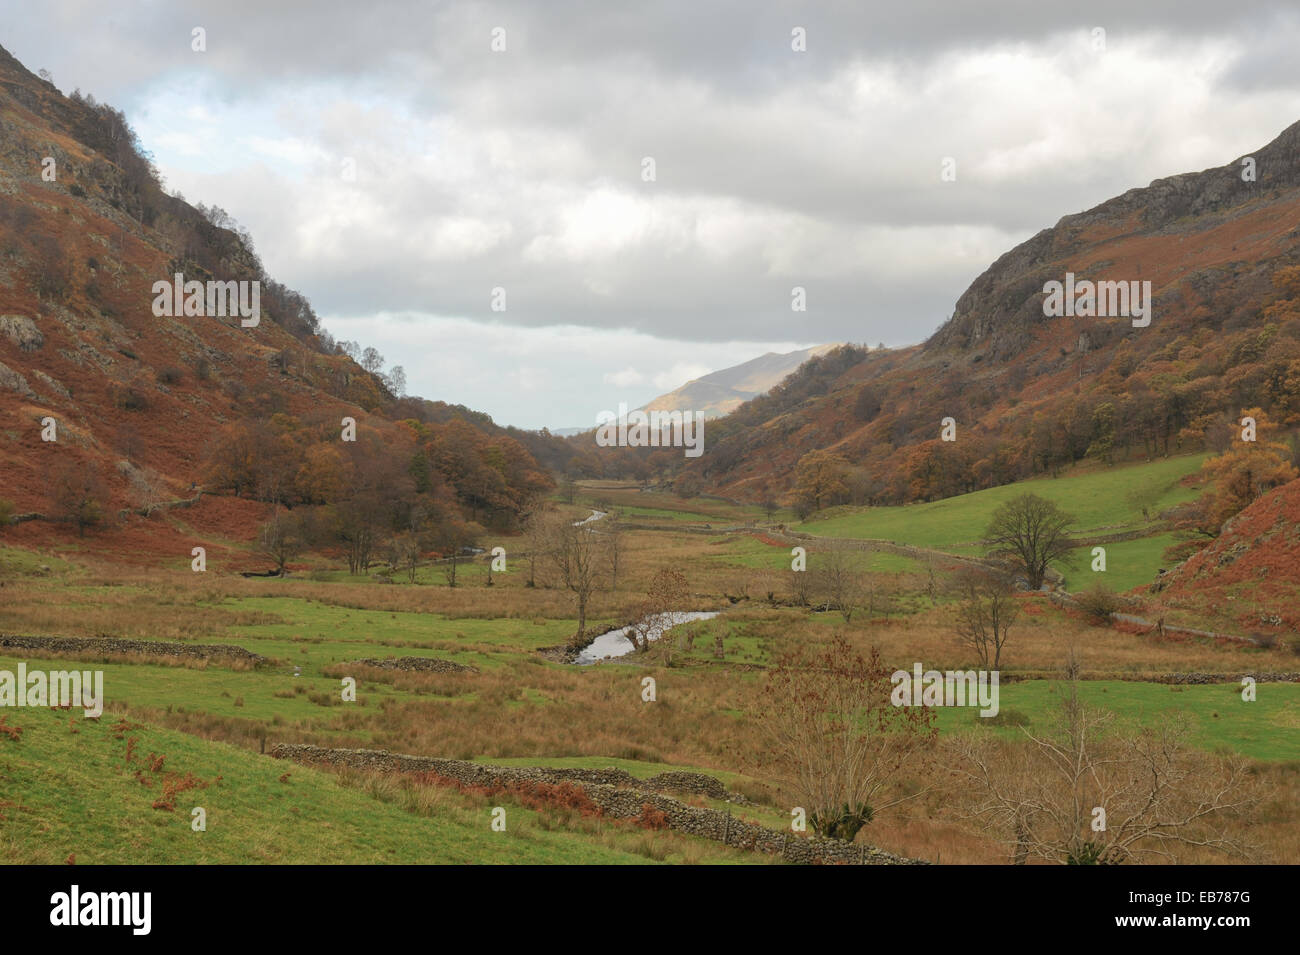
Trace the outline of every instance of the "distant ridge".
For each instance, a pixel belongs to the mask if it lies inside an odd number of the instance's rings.
[[[755,359],[696,378],[671,391],[652,400],[642,407],[646,410],[692,410],[707,418],[717,418],[729,413],[752,398],[769,391],[811,358],[824,354],[838,346],[835,342],[786,353],[769,352]]]

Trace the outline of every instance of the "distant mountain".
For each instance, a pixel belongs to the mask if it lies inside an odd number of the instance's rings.
[[[693,379],[673,391],[657,397],[642,407],[646,410],[691,410],[707,418],[717,418],[729,413],[750,399],[769,391],[811,358],[825,354],[838,345],[826,344],[787,353],[770,352],[752,360]]]

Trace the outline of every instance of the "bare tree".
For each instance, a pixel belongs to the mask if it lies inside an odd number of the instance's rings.
[[[577,600],[578,628],[572,642],[579,646],[585,639],[587,610],[591,596],[598,588],[607,558],[607,550],[600,535],[587,526],[576,526],[567,522],[559,525],[550,556],[555,569],[564,587],[573,592]]]
[[[776,769],[805,809],[816,833],[849,841],[880,811],[911,797],[887,798],[896,773],[935,739],[932,708],[891,705],[892,677],[874,646],[865,657],[840,634],[819,650],[802,643],[780,655],[768,672],[757,713],[770,741],[770,755]]]
[[[995,511],[984,536],[994,554],[1011,558],[1024,573],[1031,590],[1040,589],[1052,562],[1066,560],[1077,543],[1069,538],[1067,530],[1074,520],[1054,503],[1030,493],[1025,493],[1003,504]]]
[[[524,522],[524,544],[526,551],[524,558],[528,563],[528,579],[525,586],[532,588],[537,586],[539,568],[545,570],[549,563],[560,534],[561,519],[553,512],[539,508],[528,515]]]
[[[792,597],[799,606],[806,607],[810,606],[813,587],[813,581],[808,571],[792,570],[787,572]]]
[[[407,530],[395,535],[389,542],[389,564],[394,572],[403,571],[407,576],[408,582],[415,583],[420,558],[423,548],[419,533]]]
[[[282,514],[280,506],[276,505],[271,518],[260,529],[258,541],[258,552],[275,562],[277,572],[280,576],[284,575],[287,562],[302,551],[304,544],[300,518],[292,513]]]
[[[956,610],[956,631],[962,643],[974,649],[982,666],[986,668],[999,669],[1000,655],[1009,638],[1011,628],[1018,618],[1020,606],[1009,583],[1000,575],[971,570],[962,574],[959,583],[962,599]]]
[[[608,561],[610,576],[610,591],[617,590],[617,580],[624,548],[624,536],[622,527],[615,513],[611,510],[606,510],[607,515],[602,522],[602,527],[600,531],[604,536],[608,555]]]
[[[855,610],[867,603],[868,587],[863,575],[853,567],[851,557],[846,548],[838,542],[832,544],[829,550],[818,556],[817,581],[825,598],[827,609],[837,610],[843,615],[845,622],[850,623]],[[868,617],[872,611],[868,607]]]
[[[57,518],[76,525],[79,536],[84,536],[86,529],[100,525],[105,520],[105,509],[109,496],[108,490],[101,478],[98,468],[93,462],[83,462],[65,459],[53,470],[49,487],[49,493]]]
[[[639,652],[643,653],[673,625],[673,614],[680,610],[688,595],[688,585],[686,577],[678,571],[665,567],[657,571],[653,577],[645,599],[637,608],[637,620],[623,632],[627,638]]]
[[[466,551],[472,548],[476,541],[481,528],[475,524],[464,524],[454,519],[448,519],[440,523],[434,532],[434,538],[439,549],[447,555],[442,562],[443,574],[450,588],[457,586],[459,565],[466,555]]]
[[[982,734],[962,734],[955,743],[974,799],[972,814],[1008,841],[1014,863],[1023,864],[1033,857],[1064,864],[1122,864],[1157,857],[1176,862],[1178,851],[1191,847],[1206,847],[1246,857],[1250,849],[1225,833],[1225,818],[1243,812],[1258,800],[1257,783],[1251,779],[1247,762],[1237,755],[1193,753],[1188,745],[1191,726],[1179,713],[1135,729],[1118,726],[1113,713],[1084,705],[1078,694],[1078,666],[1071,661],[1054,724],[1040,736],[1022,728],[1026,740],[1016,743],[1000,742]]]

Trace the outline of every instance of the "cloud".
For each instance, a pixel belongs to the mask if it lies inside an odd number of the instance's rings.
[[[618,372],[608,372],[603,375],[603,382],[621,388],[627,388],[644,383],[646,379],[644,375],[634,368],[629,366]]]
[[[655,350],[709,346],[711,368],[725,367],[768,342],[881,341],[894,346],[922,340],[947,318],[961,292],[1002,252],[1060,218],[1159,177],[1227,162],[1260,147],[1300,116],[1300,79],[1292,69],[1300,19],[1284,2],[1098,0],[1087,7],[1019,0],[973,5],[921,0],[888,9],[842,0],[801,8],[771,0],[621,4],[372,0],[363,15],[344,2],[234,0],[107,8],[79,0],[54,0],[35,6],[0,0],[9,48],[24,62],[125,109],[170,183],[193,201],[221,205],[251,230],[267,269],[365,341],[392,331],[384,316],[403,315],[406,329],[481,327],[473,341],[510,352],[512,341],[490,330],[509,326],[556,364],[525,357],[509,384],[521,397],[488,403],[518,421],[535,417],[537,383],[573,374],[590,390],[636,369],[626,387],[677,387],[665,377],[704,367],[705,361],[594,358],[574,365],[577,339],[556,330],[579,327],[592,341],[638,341]],[[407,365],[444,363],[440,345],[412,332]],[[439,379],[477,396],[482,390],[452,361]],[[580,387],[555,420],[562,423],[584,409]],[[207,29],[208,53],[189,49],[194,25]],[[792,287],[807,289],[808,312],[790,311]],[[807,28],[807,53],[790,49],[790,29]],[[490,32],[506,29],[507,51],[491,52]],[[507,289],[507,311],[492,311],[492,289]],[[956,182],[938,175],[945,156],[956,160]],[[656,179],[642,180],[643,158],[655,159]]]

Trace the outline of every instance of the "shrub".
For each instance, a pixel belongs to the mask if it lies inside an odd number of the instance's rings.
[[[977,710],[972,714],[977,724],[995,726],[1010,726],[1017,727],[1028,726],[1031,722],[1029,717],[1021,711],[1011,708],[1002,708],[996,715],[988,717],[982,717]]]
[[[640,815],[636,820],[636,825],[649,830],[659,830],[668,828],[668,820],[665,812],[657,809],[649,803],[643,803]]]
[[[1121,605],[1119,598],[1103,584],[1097,583],[1075,597],[1077,604],[1090,620],[1096,623],[1107,623]]]

